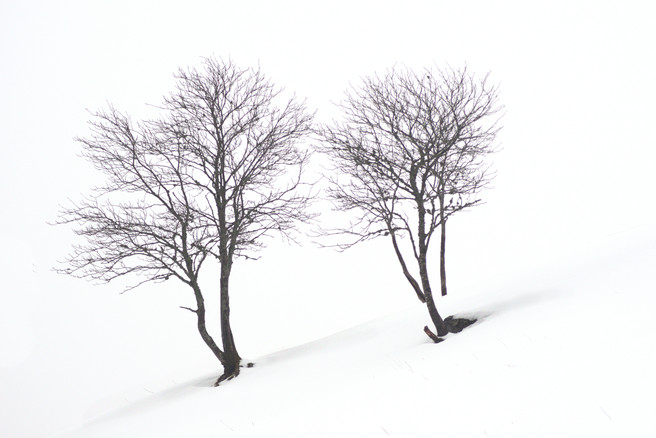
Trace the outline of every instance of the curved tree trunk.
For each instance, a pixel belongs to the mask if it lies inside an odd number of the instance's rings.
[[[220,322],[224,356],[225,360],[222,363],[224,367],[224,374],[217,380],[216,385],[225,380],[231,379],[239,374],[241,358],[237,351],[230,323],[229,284],[230,266],[222,263],[221,269],[220,286]]]
[[[422,200],[419,196],[417,199],[418,215],[418,255],[417,260],[418,262],[423,292],[426,300],[425,302],[432,321],[437,331],[438,336],[445,336],[448,332],[445,323],[436,308],[428,276],[427,261],[427,254],[428,248],[425,227],[425,211]]]
[[[404,259],[401,253],[397,242],[396,237],[393,231],[391,231],[390,234],[395,252],[402,268],[403,273],[406,278],[413,288],[418,298],[422,303],[426,303],[426,299],[422,290],[418,283],[415,279],[410,273],[408,269]]]
[[[427,308],[432,321],[437,331],[438,336],[444,336],[449,332],[442,318],[437,310],[433,296],[428,276],[426,258],[426,254],[424,250],[419,256],[419,263],[420,275]]]
[[[208,333],[206,325],[206,313],[203,295],[197,283],[193,282],[192,287],[195,295],[197,308],[195,311],[192,309],[187,309],[193,311],[197,316],[197,327],[202,339],[214,354],[223,366],[225,366],[226,358],[224,353],[218,346],[211,335]]]

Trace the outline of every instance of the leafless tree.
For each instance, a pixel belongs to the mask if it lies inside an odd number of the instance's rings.
[[[498,129],[495,116],[499,111],[496,87],[489,85],[487,76],[479,81],[465,69],[437,71],[429,69],[416,73],[406,69],[393,69],[384,75],[365,78],[361,87],[351,87],[341,105],[345,120],[317,129],[322,140],[319,149],[332,159],[333,167],[329,194],[339,210],[353,213],[355,218],[346,228],[325,232],[332,235],[347,235],[353,237],[348,242],[336,244],[344,249],[361,242],[381,236],[389,236],[404,275],[420,300],[426,304],[439,336],[446,334],[448,330],[435,305],[428,274],[427,257],[430,242],[435,232],[441,229],[441,292],[446,295],[445,245],[447,219],[455,213],[478,204],[477,194],[489,181],[490,175],[483,159],[491,152]],[[400,246],[399,237],[409,237],[411,249],[419,272],[419,282],[411,273]]]
[[[94,190],[93,195],[63,210],[59,223],[75,223],[78,227],[76,232],[86,238],[83,245],[76,246],[61,271],[72,275],[107,281],[130,274],[141,274],[143,283],[177,278],[193,290],[197,308],[183,307],[196,315],[199,334],[225,369],[216,384],[239,374],[241,358],[237,350],[230,322],[229,280],[233,263],[237,257],[251,257],[263,245],[262,238],[274,232],[290,238],[296,222],[310,219],[307,211],[308,195],[299,194],[308,154],[298,147],[299,140],[310,131],[312,117],[295,98],[282,99],[281,92],[257,70],[239,68],[230,62],[209,58],[204,60],[204,69],[178,70],[176,89],[164,98],[161,117],[134,125],[127,116],[113,109],[97,112],[91,122],[92,135],[80,139],[86,157],[108,177],[107,184]],[[218,346],[206,328],[205,299],[197,278],[209,256],[220,263],[220,322],[222,347]]]

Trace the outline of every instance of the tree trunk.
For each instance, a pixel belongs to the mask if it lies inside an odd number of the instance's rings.
[[[413,288],[418,298],[422,303],[426,302],[425,296],[416,280],[410,273],[407,268],[406,264],[398,246],[397,240],[393,231],[391,231],[390,234],[395,252],[402,268],[403,273],[406,278]]]
[[[441,234],[440,257],[440,267],[441,289],[441,295],[446,297],[447,293],[446,277],[445,258],[445,248],[446,232],[445,230],[446,226],[446,222],[442,213],[441,224]]]
[[[204,298],[198,282],[197,274],[193,273],[190,277],[190,286],[192,287],[196,301],[196,308],[195,312],[197,317],[197,328],[201,337],[223,366],[225,370],[231,367],[232,358],[219,348],[212,336],[208,333],[206,325],[206,314]],[[185,250],[184,254],[186,266],[189,272],[194,272],[192,268],[193,263],[187,252]],[[183,241],[186,246],[186,241],[187,237],[185,229],[182,236]]]
[[[223,350],[225,361],[223,362],[224,370],[224,374],[216,381],[216,386],[222,381],[231,379],[239,374],[241,357],[239,355],[235,343],[231,327],[230,320],[229,289],[229,285],[230,267],[228,263],[222,263],[221,269],[220,286],[220,321]]]
[[[203,296],[197,283],[192,283],[192,288],[193,288],[196,300],[197,308],[195,312],[197,316],[197,327],[202,339],[214,354],[224,367],[225,367],[226,358],[223,351],[218,346],[212,337],[208,332],[206,326],[206,315]]]
[[[428,276],[426,254],[426,252],[423,248],[420,253],[418,262],[424,295],[426,299],[426,303],[430,317],[437,331],[438,336],[444,336],[449,332],[442,318],[436,308]]]
[[[430,317],[437,331],[438,336],[445,336],[448,332],[445,323],[439,314],[436,308],[429,280],[427,266],[427,254],[428,248],[425,227],[425,210],[422,198],[418,195],[416,199],[418,210],[418,262],[423,292],[426,300],[425,302],[427,306]]]

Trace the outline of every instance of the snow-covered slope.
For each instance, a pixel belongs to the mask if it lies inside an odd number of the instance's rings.
[[[66,437],[351,437],[438,437],[511,437],[654,436],[656,350],[652,342],[656,327],[652,316],[656,301],[652,269],[656,264],[656,241],[651,233],[621,234],[562,263],[519,276],[500,290],[480,290],[474,295],[449,297],[448,312],[480,318],[478,323],[436,345],[420,331],[427,318],[420,305],[316,341],[255,359],[256,365],[217,389],[210,386],[218,373],[205,373],[186,383],[162,382],[141,388],[105,404],[106,413],[95,413],[79,430],[67,432]]]

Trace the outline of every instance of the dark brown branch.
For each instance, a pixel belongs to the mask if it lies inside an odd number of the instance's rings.
[[[187,307],[183,306],[178,306],[182,309],[188,310],[189,311],[195,314],[199,313],[198,312],[197,310]]]
[[[424,326],[424,331],[431,340],[433,340],[434,343],[439,343],[443,341],[444,341],[444,339],[439,337],[432,332],[428,326]]]

